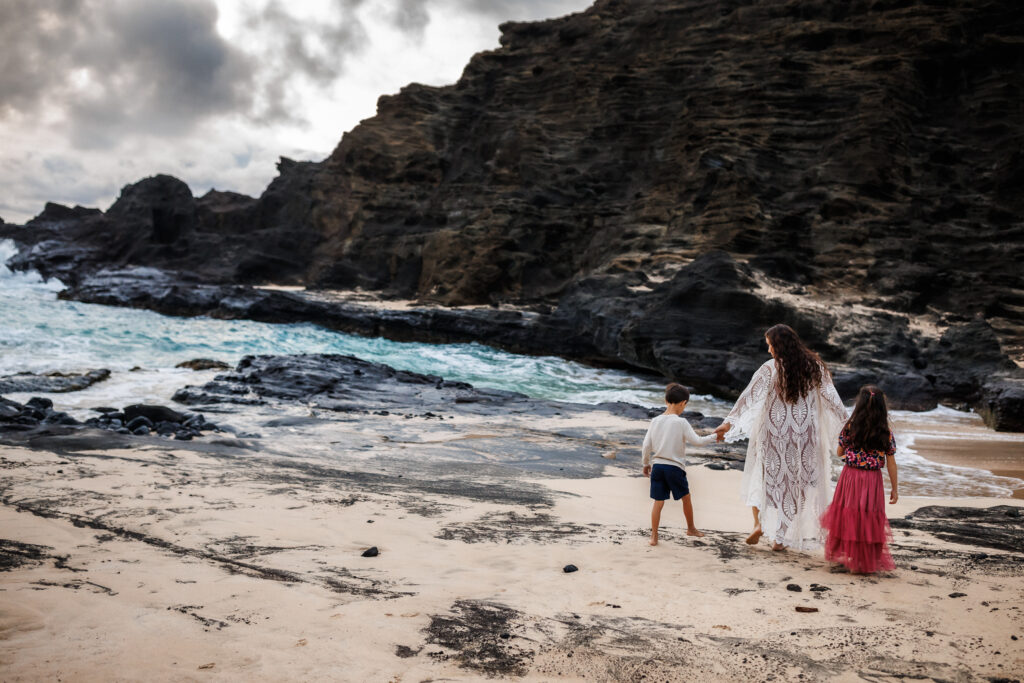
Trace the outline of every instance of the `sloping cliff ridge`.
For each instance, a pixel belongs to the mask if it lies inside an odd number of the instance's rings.
[[[1024,194],[1024,17],[1014,1],[738,2],[600,0],[586,12],[546,22],[502,25],[502,48],[474,56],[456,85],[440,88],[411,85],[379,100],[378,113],[347,134],[322,163],[281,161],[280,174],[258,199],[216,191],[196,199],[182,182],[162,175],[128,186],[107,213],[51,205],[27,227],[2,230],[28,246],[17,260],[71,284],[69,296],[166,310],[289,319],[315,312],[302,297],[279,296],[254,308],[226,308],[208,289],[200,301],[181,286],[168,302],[164,280],[141,278],[124,294],[126,266],[151,266],[175,273],[181,282],[233,285],[273,282],[327,289],[360,288],[447,305],[512,304],[529,311],[510,338],[507,311],[473,312],[475,327],[439,324],[436,312],[404,324],[402,335],[438,339],[472,338],[530,352],[551,352],[654,370],[719,395],[735,395],[765,355],[761,334],[772,322],[789,322],[831,363],[846,395],[863,381],[879,381],[899,406],[921,409],[939,402],[976,406],[998,428],[1024,430],[1024,390],[1018,365],[1024,349]]]

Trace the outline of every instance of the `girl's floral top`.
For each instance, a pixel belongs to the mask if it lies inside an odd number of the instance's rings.
[[[888,449],[883,450],[871,450],[855,449],[851,447],[848,428],[844,427],[839,437],[839,444],[843,450],[842,459],[846,465],[857,469],[876,470],[880,469],[884,466],[886,457],[895,454],[895,441],[891,431]]]

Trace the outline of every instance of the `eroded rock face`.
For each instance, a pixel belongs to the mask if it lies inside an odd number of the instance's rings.
[[[1014,0],[932,4],[876,1],[773,0],[756,4],[601,0],[584,13],[540,23],[502,25],[502,48],[474,56],[457,84],[440,88],[412,85],[379,101],[377,114],[348,133],[322,163],[281,160],[278,177],[258,199],[215,191],[197,199],[173,177],[157,176],[128,187],[106,214],[50,206],[26,230],[0,225],[0,232],[32,245],[16,261],[74,284],[106,267],[152,266],[180,273],[181,282],[295,283],[332,288],[358,287],[450,305],[511,302],[551,312],[546,320],[570,327],[573,342],[542,350],[651,369],[720,395],[735,395],[764,356],[760,334],[772,323],[789,322],[831,363],[846,397],[865,381],[880,382],[897,407],[928,408],[940,401],[968,406],[994,400],[1001,408],[984,411],[998,427],[1020,423],[1013,401],[987,385],[1022,375],[1007,357],[1024,360],[1020,263],[1024,255],[1023,154],[1021,15]],[[428,341],[442,335],[428,323],[417,329]],[[506,345],[501,334],[480,340]]]

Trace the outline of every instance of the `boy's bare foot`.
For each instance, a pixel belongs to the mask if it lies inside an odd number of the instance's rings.
[[[746,538],[746,543],[752,545],[756,545],[759,541],[763,533],[761,527],[757,526],[750,535]]]
[[[786,548],[783,544],[779,543],[774,543],[772,546],[772,550],[778,552],[784,551],[787,549]]]
[[[705,535],[704,533],[695,528],[691,529],[687,529],[686,535],[696,537],[704,537]]]
[[[656,537],[652,537],[649,543],[649,545],[653,546],[657,546],[658,544],[658,538]]]

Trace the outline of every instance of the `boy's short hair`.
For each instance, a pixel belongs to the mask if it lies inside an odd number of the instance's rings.
[[[665,398],[666,402],[673,404],[681,403],[689,400],[690,394],[687,388],[680,384],[676,383],[670,383],[665,390]]]

